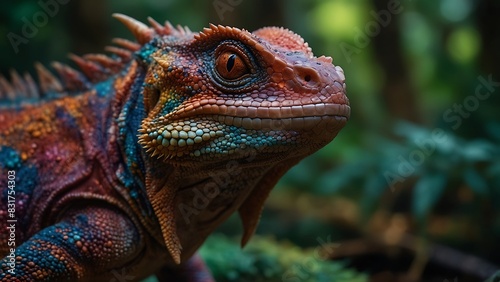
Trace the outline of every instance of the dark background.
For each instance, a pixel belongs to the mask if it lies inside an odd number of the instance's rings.
[[[303,36],[317,55],[325,54],[334,57],[334,63],[344,68],[353,115],[347,126],[331,144],[302,162],[283,178],[269,199],[258,233],[272,234],[279,240],[288,240],[302,247],[316,247],[320,238],[328,238],[340,244],[332,259],[347,259],[349,265],[367,274],[372,281],[481,281],[500,265],[500,145],[500,57],[500,1],[446,0],[435,1],[321,0],[255,0],[181,1],[177,0],[121,1],[82,0],[22,1],[3,2],[0,13],[0,72],[9,77],[9,69],[34,73],[33,62],[38,61],[46,65],[55,60],[68,62],[67,54],[99,53],[115,37],[133,38],[126,29],[109,15],[115,12],[123,13],[145,22],[148,15],[161,22],[167,19],[174,24],[188,25],[195,32],[211,23],[241,27],[250,30],[269,25],[285,26]],[[233,217],[220,231],[230,235],[240,235],[239,223]],[[42,3],[53,3],[48,12]],[[35,30],[27,28],[27,22],[35,25]],[[484,84],[487,80],[494,81],[489,87]]]

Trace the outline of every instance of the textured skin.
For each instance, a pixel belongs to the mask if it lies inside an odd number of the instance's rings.
[[[70,56],[82,71],[57,63],[53,64],[57,77],[38,64],[38,85],[28,76],[21,77],[13,71],[10,83],[0,76],[0,227],[8,232],[0,232],[1,281],[136,281],[155,273],[163,281],[211,281],[210,275],[201,261],[194,254],[209,234],[233,212],[238,211],[244,224],[243,246],[255,230],[265,199],[279,178],[292,166],[331,141],[348,120],[350,110],[345,92],[343,71],[327,57],[314,57],[310,49],[298,35],[282,28],[266,28],[253,32],[213,25],[199,33],[150,20],[150,27],[123,15],[116,15],[135,35],[137,43],[119,39],[114,41],[118,46],[108,47],[112,57],[102,55]]]

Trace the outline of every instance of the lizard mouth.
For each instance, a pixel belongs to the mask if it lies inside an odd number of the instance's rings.
[[[187,154],[194,157],[205,155],[211,158],[228,154],[235,154],[240,150],[248,147],[255,148],[272,147],[271,152],[289,151],[293,144],[297,145],[304,142],[309,142],[312,149],[330,142],[346,123],[350,115],[350,108],[348,103],[327,103],[321,102],[302,105],[262,106],[231,105],[219,104],[209,99],[199,101],[186,103],[184,107],[180,106],[178,110],[158,119],[153,129],[143,130],[139,138],[141,143],[152,156],[168,158],[180,157]]]
[[[213,116],[214,120],[227,125],[239,127],[251,130],[260,130],[264,129],[275,130],[295,130],[300,131],[314,128],[323,122],[336,123],[342,124],[347,122],[348,117],[339,115],[308,116],[287,118],[259,118],[239,117],[223,115],[219,115],[217,116]]]
[[[210,117],[214,120],[227,125],[256,130],[260,129],[305,130],[313,128],[323,122],[344,124],[350,116],[350,107],[346,104],[324,103],[275,107],[264,107],[216,105],[202,104],[205,101],[200,101],[199,105],[194,105],[181,110],[181,113],[175,119],[185,119],[203,116]]]

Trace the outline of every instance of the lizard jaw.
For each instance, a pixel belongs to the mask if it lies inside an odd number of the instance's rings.
[[[152,155],[160,158],[173,159],[177,157],[199,157],[205,153],[204,148],[209,148],[216,143],[219,155],[233,154],[240,149],[244,151],[246,147],[261,146],[292,145],[307,142],[325,144],[332,140],[348,120],[350,108],[346,105],[340,105],[332,104],[324,114],[295,116],[288,117],[286,109],[282,117],[267,118],[212,114],[187,117],[171,123],[165,127],[140,135],[140,142]],[[232,141],[230,136],[235,130],[245,135],[250,139],[262,136],[261,143],[236,138]],[[277,151],[287,151],[286,146]],[[312,105],[312,111],[318,109]],[[202,129],[196,126],[202,124]]]
[[[269,106],[268,107],[260,106],[246,106],[242,105],[238,106],[231,105],[233,106],[210,104],[203,99],[200,103],[182,108],[171,116],[177,119],[181,119],[196,116],[216,115],[237,118],[272,119],[302,118],[328,116],[335,116],[344,117],[348,119],[350,115],[350,107],[346,104],[331,103],[326,102],[312,103],[301,105]],[[169,118],[167,115],[165,118]]]
[[[279,106],[276,102],[249,103],[245,101],[234,101],[234,103],[223,103],[224,100],[209,99],[189,100],[178,106],[176,110],[153,121],[149,120],[145,121],[139,136],[140,142],[149,153],[160,158],[172,159],[188,155],[199,157],[201,151],[197,150],[205,145],[229,134],[227,127],[239,128],[249,132],[242,132],[251,135],[253,131],[266,132],[295,132],[307,136],[311,136],[309,142],[324,141],[329,142],[346,123],[350,115],[350,108],[347,100],[343,99],[344,95],[341,90],[337,95],[332,95],[326,99],[321,99],[313,97],[304,97],[304,105],[294,105],[294,101],[282,101]],[[241,145],[237,145],[231,149],[237,149]]]

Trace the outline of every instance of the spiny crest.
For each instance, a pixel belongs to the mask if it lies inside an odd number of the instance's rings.
[[[152,18],[148,17],[149,26],[133,18],[116,12],[113,16],[125,25],[132,33],[136,39],[139,44],[143,45],[148,42],[152,40],[156,35],[163,36],[167,35],[182,36],[192,33],[188,27],[183,27],[179,25],[175,28],[169,21],[165,21],[164,25],[162,25]]]
[[[192,33],[188,28],[179,26],[175,27],[167,21],[162,25],[151,18],[147,18],[151,26],[148,26],[130,17],[120,14],[114,14],[112,15],[125,25],[133,34],[137,42],[133,42],[126,39],[117,38],[112,41],[118,46],[108,46],[104,49],[113,55],[109,56],[102,54],[88,54],[81,57],[73,54],[69,54],[69,58],[78,66],[80,70],[76,70],[69,66],[55,61],[51,64],[58,76],[56,76],[39,63],[34,64],[38,77],[38,85],[34,80],[27,72],[22,78],[14,69],[10,73],[10,82],[0,74],[0,100],[7,100],[12,101],[33,98],[43,98],[50,93],[80,92],[90,89],[93,83],[102,81],[119,72],[133,57],[133,53],[137,51],[155,36],[164,36],[168,35],[179,36],[183,36]]]
[[[64,89],[63,88],[59,80],[49,71],[40,63],[35,63],[35,68],[37,72],[39,80],[39,84],[41,89],[43,93],[56,92],[60,92]]]
[[[71,85],[73,89],[81,91],[85,90],[90,88],[90,83],[87,79],[81,72],[76,70],[69,66],[58,62],[53,62],[51,65],[56,71],[59,75],[61,79],[63,84],[66,88]]]
[[[134,19],[134,18],[121,14],[116,13],[112,16],[117,19],[125,25],[132,33],[138,42],[142,45],[150,41],[154,36],[154,30],[149,27],[143,23]]]
[[[76,70],[68,65],[58,62],[51,63],[52,68],[56,71],[57,76],[39,63],[35,63],[35,68],[38,78],[38,84],[34,81],[32,77],[26,72],[22,78],[15,70],[10,71],[11,83],[0,74],[0,100],[7,100],[12,101],[33,98],[38,99],[43,98],[50,93],[78,92],[87,90],[91,88],[92,84],[106,79],[112,75],[118,73],[132,58],[133,52],[138,49],[137,44],[124,39],[119,39],[119,45],[124,48],[110,46],[105,49],[115,55],[112,57],[102,54],[87,54],[82,57],[72,54],[68,56],[78,66],[80,70]]]
[[[251,33],[246,30],[233,27],[218,25],[210,24],[210,26],[197,34],[194,35],[194,39],[200,42],[204,45],[211,42],[218,43],[222,39],[230,37],[238,40],[242,42],[250,47],[254,47],[260,52],[262,56],[268,56],[274,57],[274,54],[266,51],[264,46],[257,36],[255,36]]]
[[[212,39],[215,34],[218,34],[223,36],[232,35],[230,34],[236,35],[240,35],[244,33],[248,34],[249,35],[248,31],[233,27],[218,25],[210,24],[210,28],[204,28],[203,31],[199,33],[194,36],[196,40],[211,39]]]
[[[35,98],[39,96],[39,91],[37,86],[29,73],[25,73],[23,78],[15,70],[11,70],[10,73],[11,79],[11,83],[5,78],[0,74],[0,100],[3,99],[14,100],[18,97],[29,98]]]
[[[0,100],[6,100],[13,101],[33,98],[38,99],[46,97],[49,93],[55,93],[59,94],[84,91],[90,89],[92,83],[98,82],[106,79],[110,76],[119,72],[123,67],[127,63],[132,59],[132,54],[137,48],[137,44],[121,38],[118,45],[125,48],[115,47],[108,47],[107,50],[114,54],[112,57],[102,54],[88,54],[81,57],[73,54],[69,54],[69,58],[74,61],[80,70],[76,70],[68,65],[58,62],[51,63],[51,65],[56,72],[57,76],[50,71],[40,63],[35,63],[35,68],[38,78],[38,84],[34,81],[32,77],[26,72],[22,78],[15,70],[10,70],[10,82],[0,74]]]
[[[152,18],[148,16],[148,21],[158,35],[168,35],[181,36],[186,35],[192,33],[192,32],[187,26],[183,27],[179,25],[178,24],[175,28],[169,21],[165,21],[164,25],[163,26]]]

